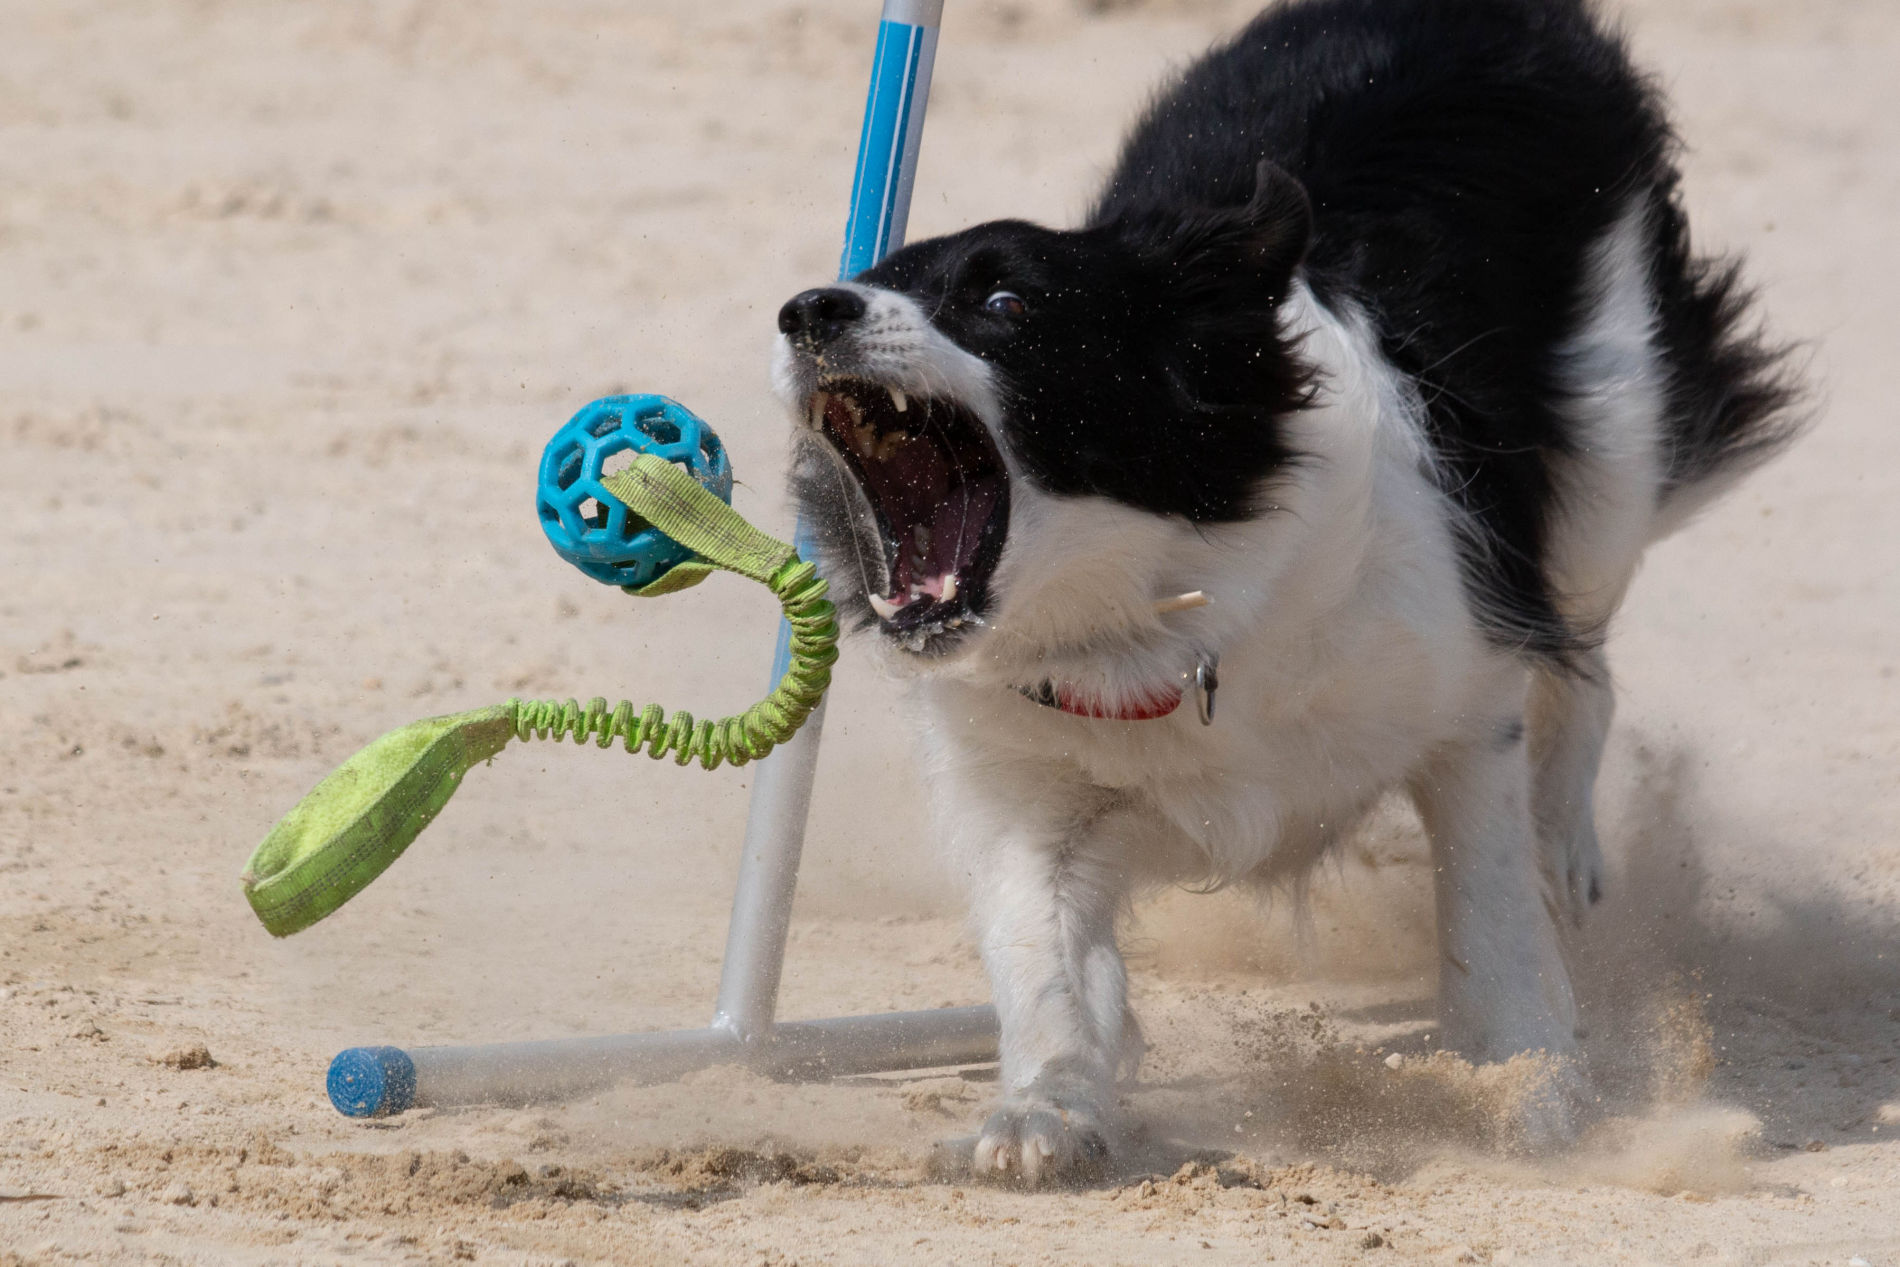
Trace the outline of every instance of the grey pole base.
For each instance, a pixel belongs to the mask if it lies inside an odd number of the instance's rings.
[[[353,1118],[387,1116],[413,1108],[485,1104],[519,1106],[571,1099],[618,1083],[651,1084],[674,1080],[697,1069],[738,1064],[786,1080],[818,1080],[859,1074],[982,1063],[996,1059],[998,1023],[991,1005],[777,1023],[766,1037],[748,1042],[723,1025],[694,1030],[469,1046],[351,1048],[337,1055],[326,1078],[329,1095],[337,1110]]]

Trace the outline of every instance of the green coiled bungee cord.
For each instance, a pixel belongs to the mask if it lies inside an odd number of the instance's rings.
[[[708,771],[726,762],[739,766],[764,756],[795,733],[816,706],[828,686],[839,633],[833,605],[825,598],[829,583],[817,578],[814,566],[798,558],[790,547],[773,541],[784,550],[788,559],[763,582],[779,596],[790,631],[790,663],[786,673],[770,695],[743,713],[716,721],[696,720],[683,710],[669,715],[656,703],[639,709],[624,699],[610,709],[605,697],[596,697],[583,708],[575,700],[511,701],[501,707],[510,711],[515,738],[562,739],[571,734],[578,745],[592,738],[598,747],[607,748],[618,738],[630,754],[646,750],[655,760],[670,754],[680,766],[696,760]]]
[[[626,750],[708,769],[760,759],[795,734],[823,698],[837,657],[838,625],[825,583],[791,546],[754,528],[680,465],[651,454],[639,454],[628,468],[600,482],[632,513],[697,555],[632,593],[643,597],[678,592],[719,568],[754,579],[777,594],[790,629],[790,666],[768,697],[740,714],[713,721],[626,702],[520,701],[415,722],[374,740],[324,779],[276,825],[254,852],[241,878],[246,897],[264,926],[279,938],[303,930],[335,911],[384,871],[438,814],[472,766],[496,756],[511,739],[563,739],[609,748],[617,739]]]

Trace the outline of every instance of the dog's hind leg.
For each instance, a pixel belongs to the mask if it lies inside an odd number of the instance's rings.
[[[1115,833],[1085,829],[1080,834],[1053,837],[1032,831],[1010,832],[984,849],[975,876],[975,911],[984,959],[1000,1021],[1003,1104],[988,1118],[973,1152],[977,1171],[1010,1175],[1031,1183],[1105,1159],[1117,1069],[1139,1038],[1127,1027],[1126,972],[1116,941],[1116,926],[1127,892],[1127,867]]]
[[[1439,955],[1439,1013],[1444,1045],[1475,1061],[1501,1061],[1522,1053],[1544,1053],[1552,1059],[1542,1086],[1527,1101],[1519,1124],[1519,1143],[1536,1151],[1556,1146],[1571,1138],[1581,1077],[1575,1062],[1577,1011],[1553,916],[1541,886],[1531,808],[1531,765],[1520,710],[1503,707],[1468,738],[1446,746],[1412,777],[1412,792],[1430,838],[1433,857]],[[1525,695],[1521,685],[1509,694],[1520,708]]]
[[[1572,675],[1538,672],[1532,683],[1528,716],[1532,779],[1532,811],[1540,843],[1540,858],[1547,888],[1555,903],[1573,923],[1580,924],[1589,906],[1601,898],[1604,868],[1594,813],[1594,789],[1614,708],[1614,695],[1606,658],[1600,649],[1589,654]]]

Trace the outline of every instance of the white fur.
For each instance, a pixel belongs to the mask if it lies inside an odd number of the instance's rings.
[[[1555,350],[1566,401],[1560,406],[1568,416],[1579,452],[1558,471],[1560,513],[1551,528],[1549,571],[1564,613],[1586,628],[1602,624],[1619,605],[1641,553],[1654,534],[1658,492],[1663,482],[1662,436],[1666,375],[1655,345],[1657,313],[1649,276],[1647,200],[1638,198],[1592,252],[1585,285],[1594,302],[1581,328]]]
[[[1550,529],[1550,574],[1563,613],[1581,628],[1602,630],[1621,603],[1645,547],[1665,531],[1658,521],[1664,462],[1663,446],[1666,375],[1655,344],[1657,314],[1646,248],[1648,200],[1637,197],[1592,253],[1585,284],[1594,301],[1578,331],[1558,348],[1558,364],[1578,453],[1558,465],[1558,513]],[[1533,769],[1533,803],[1547,885],[1555,901],[1578,923],[1593,895],[1601,891],[1603,868],[1592,795],[1615,704],[1607,661],[1599,650],[1590,656],[1582,675],[1539,674],[1532,688],[1529,722]]]
[[[949,658],[924,660],[885,645],[886,660],[915,677],[936,826],[964,879],[1002,1027],[1002,1102],[974,1149],[976,1165],[1034,1179],[1077,1163],[1113,1133],[1114,1079],[1139,1054],[1116,937],[1117,920],[1140,885],[1175,882],[1294,882],[1390,788],[1408,789],[1432,838],[1439,931],[1441,1029],[1447,1045],[1482,1060],[1542,1049],[1564,1066],[1575,1048],[1575,1012],[1545,886],[1576,900],[1598,877],[1589,799],[1609,710],[1608,683],[1548,680],[1486,641],[1466,599],[1455,543],[1456,511],[1433,465],[1416,390],[1385,361],[1360,313],[1329,310],[1297,283],[1284,312],[1302,354],[1321,371],[1317,404],[1289,419],[1291,448],[1312,455],[1262,491],[1272,510],[1246,523],[1203,529],[1097,498],[1051,497],[1018,477],[987,627]],[[1661,386],[1652,343],[1652,306],[1634,213],[1598,247],[1592,271],[1592,309],[1564,354],[1575,422],[1588,441],[1567,470],[1555,548],[1565,601],[1592,622],[1609,619],[1654,528]],[[957,399],[1000,434],[997,390],[988,366],[939,334],[909,298],[861,287],[875,318],[822,368],[782,347],[775,377],[794,408],[824,374],[852,374]],[[1054,678],[1111,700],[1137,698],[1159,681],[1178,681],[1206,651],[1220,656],[1219,713],[1208,727],[1187,707],[1157,721],[1117,722],[1081,718],[1025,700],[1012,687]],[[1524,1126],[1532,1143],[1567,1134],[1574,1080],[1534,1107]],[[1156,616],[1153,600],[1197,588],[1214,598],[1207,608]],[[1539,830],[1563,840],[1540,854]]]

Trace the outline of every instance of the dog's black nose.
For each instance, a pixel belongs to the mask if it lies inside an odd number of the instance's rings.
[[[839,287],[809,289],[796,296],[783,306],[778,315],[778,328],[786,335],[811,344],[821,344],[837,338],[849,324],[861,318],[867,309],[859,293]]]

